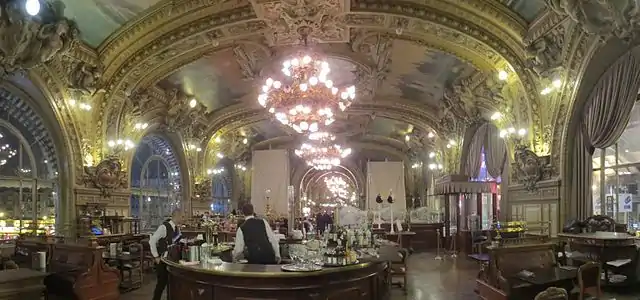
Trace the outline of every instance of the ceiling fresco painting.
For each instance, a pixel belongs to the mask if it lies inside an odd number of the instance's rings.
[[[391,96],[400,96],[408,100],[417,101],[432,105],[438,105],[443,96],[445,88],[458,78],[463,78],[471,74],[476,70],[471,66],[452,55],[428,49],[410,42],[399,40],[395,40],[391,57],[392,65],[386,81],[379,93]]]
[[[243,78],[243,73],[235,58],[234,53],[232,49],[227,49],[213,54],[195,61],[183,67],[175,72],[159,83],[160,86],[170,84],[180,86],[185,94],[192,95],[208,108],[211,112],[229,105],[236,103],[239,98],[252,91],[252,82]]]
[[[68,18],[75,21],[81,30],[80,34],[82,39],[90,45],[95,47],[99,45],[111,34],[127,22],[133,19],[148,8],[159,2],[161,0],[61,0],[64,6],[64,15]]]

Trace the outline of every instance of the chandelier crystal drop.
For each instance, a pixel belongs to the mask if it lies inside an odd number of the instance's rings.
[[[334,114],[339,111],[343,111],[350,106],[356,95],[354,85],[340,91],[329,78],[330,68],[329,63],[310,55],[303,55],[283,62],[282,75],[281,80],[270,78],[266,80],[258,99],[259,103],[275,116],[278,121],[291,127],[299,133],[317,132],[325,126],[329,125],[335,121]]]
[[[352,150],[349,148],[343,148],[339,145],[335,144],[327,145],[316,145],[308,143],[303,143],[300,148],[295,150],[296,155],[300,157],[310,166],[318,170],[329,170],[341,164],[341,159],[345,158],[350,155]]]

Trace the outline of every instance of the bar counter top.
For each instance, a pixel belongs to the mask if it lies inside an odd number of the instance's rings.
[[[322,270],[311,272],[288,272],[281,269],[282,265],[264,265],[222,262],[224,263],[217,265],[210,263],[201,263],[196,265],[182,264],[171,261],[165,258],[163,260],[168,266],[206,274],[223,276],[240,277],[300,277],[317,276],[340,272],[363,269],[380,262],[374,260],[363,262],[358,264],[340,267],[335,267],[323,268]]]
[[[318,271],[308,272],[289,272],[280,270],[282,265],[258,265],[224,262],[218,265],[210,263],[201,263],[193,265],[183,264],[167,259],[163,259],[169,274],[168,300],[180,300],[193,294],[196,300],[279,299],[333,299],[338,300],[351,299],[383,300],[388,299],[390,284],[390,275],[388,262],[380,260],[374,260],[348,266],[324,268]]]

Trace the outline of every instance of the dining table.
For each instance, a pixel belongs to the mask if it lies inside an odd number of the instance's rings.
[[[559,266],[549,268],[526,270],[519,272],[515,275],[516,279],[527,283],[531,285],[531,290],[535,290],[535,293],[540,292],[550,287],[555,287],[562,288],[568,291],[572,290],[578,273],[576,268]]]

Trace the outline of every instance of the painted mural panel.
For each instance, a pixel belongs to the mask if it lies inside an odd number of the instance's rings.
[[[68,18],[76,21],[81,31],[81,37],[89,44],[93,46],[97,46],[112,33],[124,24],[134,18],[146,9],[160,1],[158,0],[62,0],[64,7],[64,15]]]

